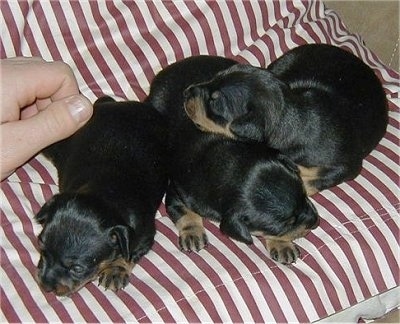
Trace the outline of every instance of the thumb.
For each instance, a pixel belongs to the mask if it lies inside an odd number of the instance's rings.
[[[75,132],[87,122],[93,113],[93,108],[90,102],[83,96],[79,95],[75,95],[54,102],[52,103],[35,115],[27,119],[10,122],[5,123],[1,125],[1,177],[3,179],[25,162],[44,148],[71,135]]]

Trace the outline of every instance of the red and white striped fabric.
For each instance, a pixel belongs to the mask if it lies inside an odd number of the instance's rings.
[[[0,322],[309,322],[321,319],[399,286],[399,114],[399,75],[385,66],[364,44],[360,36],[349,33],[336,13],[328,9],[319,1],[126,1],[1,1],[1,31],[0,48],[1,58],[17,56],[40,56],[48,60],[62,60],[70,64],[76,74],[82,93],[93,101],[104,93],[118,98],[143,99],[155,74],[167,65],[185,57],[198,54],[210,54],[231,57],[263,67],[289,49],[305,43],[329,43],[351,50],[373,68],[382,81],[391,104],[390,121],[386,136],[365,161],[363,170],[356,179],[316,195],[312,198],[322,218],[320,226],[305,238],[296,241],[302,250],[302,258],[290,268],[271,261],[261,241],[256,239],[254,245],[248,246],[223,236],[215,223],[204,223],[212,246],[199,253],[184,254],[177,247],[177,231],[161,206],[157,216],[157,233],[154,248],[136,266],[126,289],[117,293],[105,291],[95,283],[89,284],[71,298],[60,298],[42,292],[34,280],[34,274],[39,255],[36,237],[41,227],[33,221],[33,216],[50,197],[58,191],[55,168],[41,156],[36,157],[1,184],[1,315]],[[391,303],[391,307],[398,307],[398,300]]]

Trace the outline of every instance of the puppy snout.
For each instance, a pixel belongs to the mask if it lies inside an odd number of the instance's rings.
[[[183,95],[185,99],[186,100],[195,97],[200,97],[202,92],[202,90],[200,86],[194,85],[192,85],[190,86],[184,90]]]

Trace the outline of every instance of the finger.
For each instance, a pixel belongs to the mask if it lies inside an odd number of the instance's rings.
[[[38,58],[15,58],[2,60],[2,74],[8,77],[2,77],[2,93],[1,97],[3,106],[8,103],[12,103],[18,107],[6,107],[8,111],[17,111],[17,108],[22,108],[32,104],[38,99],[50,98],[53,102],[79,93],[77,82],[70,66],[63,62],[47,62]],[[5,111],[4,106],[1,111]],[[6,119],[2,118],[3,122]]]
[[[92,105],[84,96],[77,95],[54,102],[48,106],[48,108],[29,118],[23,120],[5,123],[1,125],[1,164],[2,168],[1,173],[3,179],[41,150],[49,145],[65,138],[71,135],[84,125],[91,116],[93,111]]]

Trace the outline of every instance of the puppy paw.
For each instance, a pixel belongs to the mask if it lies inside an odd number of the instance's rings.
[[[113,291],[116,291],[125,287],[126,287],[129,282],[129,277],[132,271],[134,264],[126,261],[122,259],[118,259],[106,265],[99,273],[99,285],[103,286],[106,290],[109,289]]]
[[[184,207],[184,213],[179,219],[176,224],[176,226],[179,232],[179,245],[182,251],[189,251],[187,252],[195,251],[199,251],[204,248],[208,245],[208,240],[203,224],[202,217],[198,214]]]
[[[186,251],[188,252],[195,251],[199,251],[204,248],[208,245],[208,239],[203,226],[191,226],[185,228],[180,232],[179,241],[179,245],[182,251]]]
[[[269,251],[270,255],[273,260],[283,264],[288,264],[295,263],[300,256],[300,251],[298,247],[294,243],[286,241],[282,241],[268,240],[267,243],[267,250]]]

